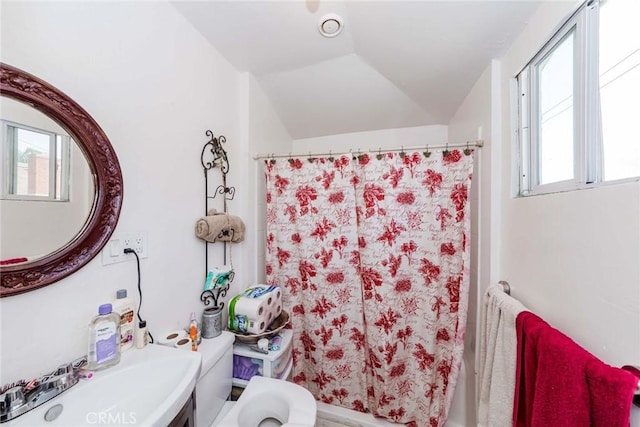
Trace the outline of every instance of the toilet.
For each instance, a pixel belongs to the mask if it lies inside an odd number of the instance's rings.
[[[314,427],[316,419],[316,401],[310,392],[301,386],[283,380],[253,376],[237,402],[227,402],[232,388],[234,334],[224,330],[221,335],[212,339],[203,339],[197,350],[202,354],[202,363],[199,378],[196,384],[196,427],[274,427],[278,426],[293,427]]]

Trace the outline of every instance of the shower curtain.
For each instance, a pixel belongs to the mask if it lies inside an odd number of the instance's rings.
[[[294,381],[308,388],[319,400],[415,426],[442,426],[446,420],[461,362],[469,283],[469,208],[468,197],[473,161],[472,151],[447,150],[433,153],[390,153],[333,158],[297,159],[267,162],[267,281],[284,287],[285,304],[291,311],[294,336]]]

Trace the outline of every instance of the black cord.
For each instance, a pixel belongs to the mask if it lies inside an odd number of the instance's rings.
[[[125,248],[123,253],[127,254],[131,253],[136,257],[137,267],[137,273],[138,277],[137,284],[140,298],[139,303],[139,307],[137,312],[137,316],[140,321],[144,321],[141,316],[140,313],[142,302],[141,278],[140,261],[138,254],[133,249],[129,248]],[[151,343],[155,343],[153,337],[151,333],[148,328],[148,333]]]

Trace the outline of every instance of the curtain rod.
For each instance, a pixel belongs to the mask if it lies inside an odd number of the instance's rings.
[[[256,154],[253,158],[254,160],[267,159],[299,157],[313,157],[334,156],[350,154],[372,153],[412,151],[428,149],[438,149],[442,148],[447,149],[452,148],[483,147],[484,143],[484,140],[477,140],[473,141],[468,141],[464,143],[450,143],[426,144],[423,146],[410,146],[397,148],[359,149],[344,151],[315,152],[301,153],[295,153],[291,152],[287,154],[264,153]]]

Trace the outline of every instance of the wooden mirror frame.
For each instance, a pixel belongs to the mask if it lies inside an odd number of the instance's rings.
[[[78,234],[69,242],[59,249],[41,258],[18,264],[0,266],[0,297],[12,296],[37,289],[51,284],[68,276],[81,268],[97,255],[108,241],[116,226],[121,208],[123,197],[123,181],[120,166],[115,152],[104,132],[89,114],[73,100],[55,87],[32,75],[7,64],[0,63],[0,95],[26,103],[48,116],[64,128],[76,142],[82,151],[89,165],[93,176],[95,191],[93,204],[87,220]]]

